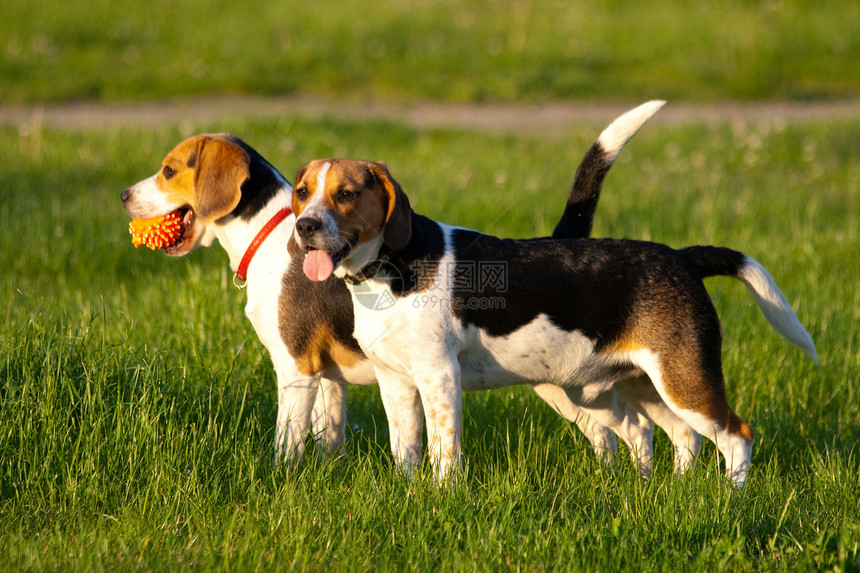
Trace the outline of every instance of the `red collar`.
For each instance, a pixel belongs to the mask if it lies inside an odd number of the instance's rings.
[[[293,212],[290,208],[286,207],[276,213],[257,234],[245,252],[237,270],[234,276],[234,285],[238,288],[244,288],[247,277],[247,270],[250,263],[260,246],[272,231],[287,217]],[[237,284],[238,279],[243,284]]]

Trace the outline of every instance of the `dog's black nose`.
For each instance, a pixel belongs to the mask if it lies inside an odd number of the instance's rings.
[[[296,230],[301,238],[308,240],[314,235],[314,233],[320,229],[322,224],[319,220],[307,217],[296,220]]]
[[[121,194],[121,199],[123,203],[127,202],[129,198],[130,194],[130,193],[129,189],[125,189]]]

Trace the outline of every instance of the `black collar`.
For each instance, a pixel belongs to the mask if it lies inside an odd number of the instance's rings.
[[[383,265],[389,262],[389,258],[388,254],[381,254],[378,259],[374,260],[364,267],[355,275],[344,275],[343,280],[348,284],[353,285],[357,285],[368,280],[373,278],[379,271]]]

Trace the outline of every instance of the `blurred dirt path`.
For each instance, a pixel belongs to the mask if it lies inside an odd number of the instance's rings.
[[[192,99],[120,104],[89,102],[31,106],[0,106],[0,125],[32,126],[37,125],[78,129],[124,126],[153,127],[184,125],[191,129],[216,129],[219,122],[241,119],[273,119],[283,116],[327,117],[350,120],[390,120],[421,129],[436,128],[464,128],[499,133],[517,133],[561,135],[577,124],[606,124],[621,113],[642,102],[602,104],[598,103],[558,102],[531,104],[472,104],[431,102],[401,103],[345,101],[322,98],[296,97],[267,98],[248,96],[206,96]],[[651,122],[665,124],[743,122],[780,122],[833,121],[860,118],[860,100],[825,102],[764,102],[668,103]]]

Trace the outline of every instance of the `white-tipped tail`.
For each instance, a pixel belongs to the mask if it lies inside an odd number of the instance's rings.
[[[662,100],[651,100],[625,113],[612,122],[599,136],[598,141],[603,149],[610,163],[616,159],[627,143],[637,132],[645,122],[667,103]]]
[[[747,256],[738,276],[746,285],[768,321],[778,333],[810,355],[816,364],[819,363],[815,346],[811,337],[802,325],[779,289],[774,280],[765,268],[754,259]]]

